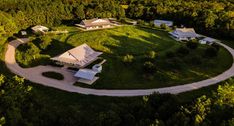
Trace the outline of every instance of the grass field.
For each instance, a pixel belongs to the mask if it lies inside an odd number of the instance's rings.
[[[184,56],[178,56],[176,60],[172,62],[172,64],[176,63],[181,68],[177,69],[172,68],[178,66],[172,66],[169,68],[166,61],[172,61],[164,56],[169,51],[174,53],[180,47],[185,45],[176,41],[169,37],[167,32],[160,30],[145,28],[134,26],[126,26],[112,29],[102,30],[96,31],[82,32],[73,27],[59,27],[56,29],[66,29],[70,31],[70,34],[55,35],[51,36],[52,41],[50,46],[46,50],[40,51],[44,55],[48,55],[52,57],[62,53],[69,49],[80,45],[86,43],[96,50],[104,52],[102,57],[108,60],[103,66],[103,72],[99,74],[100,78],[96,83],[90,86],[79,83],[74,84],[79,86],[93,88],[120,89],[154,88],[171,86],[183,84],[201,80],[214,76],[224,71],[229,68],[232,62],[231,56],[225,49],[221,48],[218,57],[214,58],[203,58],[204,49],[208,46],[199,46],[199,48],[195,50],[190,50],[189,54]],[[142,67],[145,61],[145,55],[150,51],[154,51],[158,54],[157,58],[152,61],[157,66],[157,71],[148,78],[145,77],[149,76],[143,72]],[[128,54],[133,55],[134,59],[131,65],[127,65],[122,62],[123,56]],[[200,57],[202,63],[198,65],[194,65],[191,61],[191,57],[196,56]]]

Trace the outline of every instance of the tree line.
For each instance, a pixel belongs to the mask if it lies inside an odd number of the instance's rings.
[[[100,18],[105,17],[115,17],[119,19],[122,18],[127,17],[135,19],[142,19],[148,21],[155,19],[164,19],[173,20],[177,26],[184,25],[190,27],[194,27],[198,31],[202,33],[209,34],[218,37],[234,38],[234,5],[232,0],[162,0],[45,0],[41,1],[33,0],[2,0],[0,7],[0,14],[2,18],[0,20],[0,34],[15,32],[20,29],[39,24],[50,26],[54,26],[62,24],[71,24],[78,23],[80,20],[98,17]]]
[[[33,126],[31,125],[40,126],[40,125],[47,126],[55,125],[58,126],[65,126],[63,125],[71,126],[75,125],[84,126],[215,126],[233,126],[234,122],[234,80],[232,79],[228,81],[223,85],[218,87],[216,91],[210,96],[206,96],[204,95],[191,102],[181,102],[178,96],[169,94],[157,94],[157,93],[147,96],[132,98],[109,98],[100,98],[92,96],[78,96],[79,104],[74,104],[59,102],[64,104],[59,105],[55,103],[53,107],[51,103],[43,103],[44,97],[36,92],[34,88],[27,83],[24,79],[16,76],[12,78],[7,77],[3,75],[0,75],[0,86],[1,90],[0,95],[1,96],[0,103],[0,125],[17,126]],[[95,101],[97,98],[98,104],[92,105],[92,101]],[[85,98],[85,103],[81,104],[83,97]],[[64,109],[59,109],[59,106],[64,106]]]

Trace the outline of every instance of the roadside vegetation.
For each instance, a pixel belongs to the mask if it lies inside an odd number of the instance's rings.
[[[231,79],[214,88],[209,87],[182,94],[178,96],[167,94],[154,94],[149,96],[139,97],[127,97],[123,98],[117,97],[106,97],[75,94],[61,91],[51,88],[40,86],[41,85],[31,84],[23,79],[16,76],[11,78],[1,75],[0,77],[1,97],[0,101],[1,105],[0,110],[0,124],[11,125],[44,125],[42,126],[61,125],[97,126],[107,126],[111,125],[118,126],[133,126],[158,125],[169,126],[173,125],[194,126],[203,125],[232,126],[233,122],[234,105],[233,101],[234,83],[233,79]],[[190,95],[196,93],[196,96]],[[207,96],[203,94],[208,94]]]

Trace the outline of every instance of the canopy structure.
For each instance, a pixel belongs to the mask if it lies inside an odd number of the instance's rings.
[[[41,25],[37,25],[31,28],[34,32],[46,32],[50,29],[46,27]]]
[[[73,75],[78,78],[78,82],[89,84],[91,85],[92,84],[99,78],[95,76],[98,72],[90,69],[79,69],[79,71],[75,73],[77,74]]]
[[[173,25],[173,21],[163,20],[154,20],[154,25],[159,26],[161,26],[163,24],[167,25],[168,27],[172,27]]]
[[[101,52],[99,52],[95,51],[86,44],[83,44],[79,46],[67,51],[64,53],[58,56],[57,56],[50,59],[58,62],[59,62],[63,64],[66,64],[75,66],[79,68],[82,68],[88,65],[99,58],[97,57],[99,56],[103,53]]]

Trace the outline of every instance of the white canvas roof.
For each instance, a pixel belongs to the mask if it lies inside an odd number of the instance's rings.
[[[50,29],[46,27],[41,25],[37,25],[31,28],[33,31],[48,31]]]
[[[172,32],[171,33],[171,34],[176,36],[180,38],[193,38],[198,37],[198,36],[194,29],[192,28],[176,28],[176,30]]]
[[[86,44],[83,44],[79,46],[67,51],[64,53],[58,56],[51,58],[53,60],[69,64],[78,65],[79,67],[83,67],[87,65],[88,64],[89,64],[98,58],[98,56],[102,54],[102,52],[97,52],[95,51]]]
[[[80,78],[88,80],[93,80],[94,79],[96,74],[97,74],[97,72],[89,69],[81,69],[77,72],[76,73],[74,76]]]
[[[168,26],[173,26],[173,21],[163,20],[154,20],[154,24],[158,26],[160,26],[162,24],[166,24]]]
[[[204,40],[202,41],[211,42],[215,42],[219,41],[213,38],[207,37],[201,40]]]

